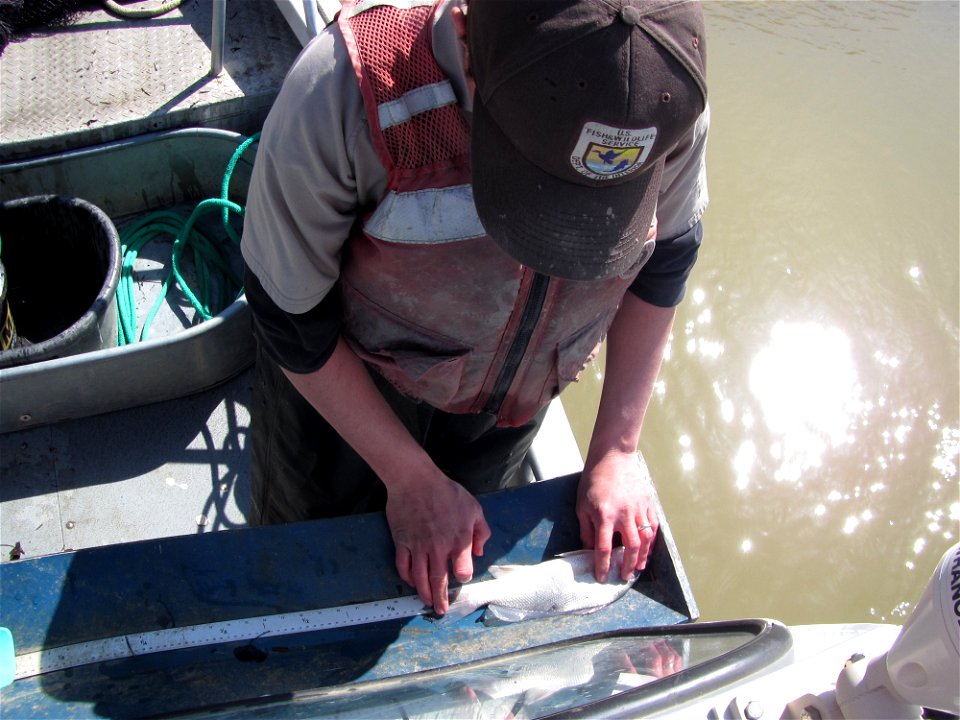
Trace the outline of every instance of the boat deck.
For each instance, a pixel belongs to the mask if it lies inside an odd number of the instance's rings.
[[[68,26],[24,32],[7,46],[0,58],[0,156],[5,161],[47,154],[176,127],[214,127],[249,134],[259,129],[288,69],[302,46],[276,3],[258,1],[227,2],[221,73],[211,74],[214,56],[214,13],[209,2],[187,1],[175,10],[154,19],[120,19],[100,9],[85,10]]]
[[[0,544],[3,562],[77,549],[172,536],[197,534],[246,526],[249,507],[249,404],[253,371],[248,370],[215,388],[182,398],[0,435]],[[533,449],[540,462],[533,472],[542,479],[556,477],[582,467],[574,439],[558,401]]]
[[[0,158],[6,163],[62,153],[161,130],[190,127],[227,129],[249,135],[258,130],[301,44],[276,3],[240,1],[227,4],[221,73],[212,76],[214,15],[210,3],[184,2],[179,8],[156,19],[122,20],[96,8],[82,12],[71,25],[23,34],[9,44],[0,58]],[[0,435],[0,540],[3,561],[73,549],[171,535],[196,533],[244,524],[248,458],[245,452],[250,378],[249,370],[206,392],[167,402]],[[14,199],[10,188],[0,184],[4,200]]]

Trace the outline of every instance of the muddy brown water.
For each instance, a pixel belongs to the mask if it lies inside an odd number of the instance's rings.
[[[942,554],[960,535],[958,484],[958,310],[960,303],[958,144],[958,4],[954,2],[733,2],[707,0],[709,86],[713,118],[708,156],[711,204],[704,221],[705,242],[682,305],[641,441],[705,620],[765,616],[791,623],[904,621]],[[589,440],[603,374],[602,356],[562,398],[583,452]]]

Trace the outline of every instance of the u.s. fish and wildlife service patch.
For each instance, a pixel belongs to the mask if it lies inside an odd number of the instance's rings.
[[[632,129],[618,128],[595,122],[588,122],[583,126],[579,139],[570,159],[571,165],[580,173],[592,179],[601,180],[610,180],[622,177],[640,169],[649,155],[657,137],[657,128]]]

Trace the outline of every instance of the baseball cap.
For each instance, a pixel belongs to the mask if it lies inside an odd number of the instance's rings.
[[[705,34],[701,6],[690,0],[469,0],[467,18],[471,69],[476,81],[472,125],[472,167],[474,200],[482,225],[495,242],[519,262],[547,275],[576,280],[592,280],[628,273],[647,258],[653,247],[644,245],[654,215],[666,156],[686,134],[706,107]]]

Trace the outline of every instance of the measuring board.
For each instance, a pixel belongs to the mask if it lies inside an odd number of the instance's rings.
[[[486,626],[466,619],[439,628],[425,617],[422,605],[396,573],[394,546],[383,514],[369,514],[162,538],[27,558],[2,564],[0,587],[0,678],[11,682],[0,690],[0,714],[5,718],[53,717],[98,720],[107,717],[160,717],[191,713],[266,697],[281,698],[467,663],[546,644],[631,628],[681,624],[695,618],[664,522],[650,564],[634,590],[606,609],[587,616],[560,616],[526,625]],[[579,476],[573,475],[477,497],[494,534],[475,563],[475,576],[482,582],[491,564],[532,564],[579,546],[579,526],[574,512]],[[94,647],[88,641],[116,636],[120,647]],[[3,627],[12,635],[8,653],[3,650]],[[4,676],[3,658],[10,660]]]
[[[274,614],[128,634],[16,655],[14,679],[20,679],[85,665],[160,652],[238,641],[248,641],[266,637],[275,637],[418,616],[432,612],[417,596],[405,596],[399,598],[304,611]]]

